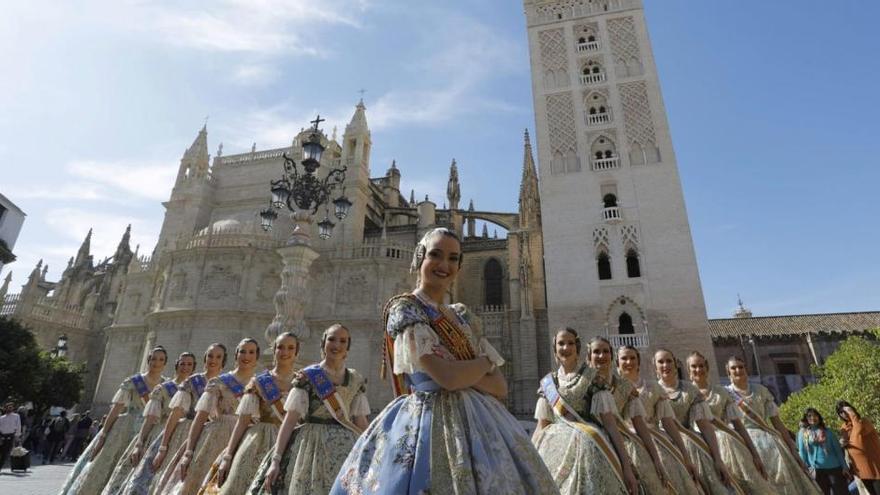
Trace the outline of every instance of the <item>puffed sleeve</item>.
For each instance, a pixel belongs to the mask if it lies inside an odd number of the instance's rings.
[[[590,413],[594,416],[598,417],[604,414],[610,413],[617,414],[617,407],[613,396],[608,390],[601,390],[594,393],[592,397]]]
[[[240,416],[247,415],[254,417],[258,417],[260,414],[259,408],[260,404],[260,400],[256,392],[245,393],[240,401],[235,413]]]
[[[123,383],[122,383],[113,397],[110,403],[117,404],[121,404],[126,406],[130,403],[132,395],[134,394],[134,385],[131,378],[126,378]]]
[[[150,397],[142,413],[143,417],[161,417],[162,413],[163,392],[162,385],[158,385],[150,392]]]
[[[311,386],[307,378],[301,373],[294,378],[292,383],[292,387],[285,402],[284,409],[288,412],[297,412],[302,419],[308,415],[309,403],[309,393]]]
[[[216,377],[209,381],[202,395],[199,399],[195,407],[195,412],[204,412],[211,413],[215,411],[219,398],[222,382]]]
[[[632,418],[641,416],[643,418],[647,416],[643,403],[642,403],[637,394],[631,396],[626,403],[623,410],[623,416],[625,420],[631,420]]]
[[[726,390],[722,392],[728,394],[725,401],[725,405],[722,420],[727,423],[737,420],[742,420],[744,416],[741,410],[737,405],[735,401]]]
[[[411,374],[422,370],[417,359],[424,355],[429,355],[434,353],[434,346],[440,345],[439,338],[429,325],[422,323],[418,323],[408,327],[396,336],[394,347],[394,374]]]
[[[534,415],[534,419],[539,420],[544,420],[550,422],[554,422],[554,414],[552,409],[547,400],[542,396],[537,399],[537,401]]]
[[[706,402],[701,400],[698,400],[693,403],[690,409],[688,418],[691,425],[695,424],[695,422],[703,420],[711,420],[713,417],[711,410]]]
[[[482,320],[464,305],[464,304],[458,303],[450,306],[461,318],[468,326],[472,334],[477,345],[476,353],[480,356],[486,356],[495,366],[500,367],[505,364],[505,360],[496,349],[495,349],[484,335],[482,327]]]
[[[357,377],[359,382],[358,391],[352,401],[350,411],[351,417],[362,416],[367,416],[371,413],[366,393],[366,379],[352,370],[350,371]]]
[[[668,399],[663,397],[656,402],[655,407],[655,415],[658,420],[664,418],[675,417],[674,411]]]
[[[189,410],[192,404],[192,400],[188,385],[187,384],[186,388],[180,388],[174,395],[171,400],[169,404],[169,409],[180,408],[185,412]]]

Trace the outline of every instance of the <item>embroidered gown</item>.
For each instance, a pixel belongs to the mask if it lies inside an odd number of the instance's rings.
[[[258,471],[261,461],[274,445],[283,416],[280,410],[291,387],[292,374],[285,377],[277,377],[267,372],[260,374],[271,379],[278,397],[274,403],[268,402],[265,391],[258,385],[258,377],[254,377],[246,388],[245,393],[236,411],[236,415],[250,415],[252,423],[241,438],[228,472],[227,477],[220,491],[220,495],[240,495],[245,493]]]
[[[739,390],[731,384],[726,387],[736,401],[740,401],[758,416],[760,423],[748,414],[744,414],[744,422],[766,469],[769,479],[780,494],[787,495],[793,495],[816,494],[820,493],[816,485],[801,468],[798,462],[776,430],[769,423],[771,418],[778,415],[778,408],[771,393],[766,387],[756,384],[749,384],[749,390]]]
[[[455,391],[443,390],[418,363],[420,356],[434,353],[434,346],[445,347],[451,354],[454,350],[445,345],[430,324],[441,314],[433,304],[406,295],[389,302],[386,329],[389,339],[393,339],[393,373],[403,374],[412,392],[395,399],[376,417],[360,437],[343,465],[331,490],[331,494],[418,494],[422,492],[469,494],[502,493],[509,494],[558,493],[552,477],[531,443],[524,429],[498,400],[471,388]],[[470,315],[462,304],[444,308],[456,322],[445,321],[459,328],[476,354],[487,355],[498,366],[505,362],[493,347],[478,332],[479,324],[469,324]],[[453,347],[464,344],[455,340]]]
[[[193,408],[204,390],[205,382],[204,373],[199,373],[191,376],[180,386],[167,405],[168,412],[165,413],[165,418],[174,409],[179,408],[184,412],[184,416],[179,420],[168,443],[165,460],[159,471],[154,473],[151,465],[158,454],[164,434],[164,429],[158,433],[145,452],[141,461],[126,481],[123,490],[123,495],[153,495],[164,476],[169,476],[182,452],[180,449],[187,437],[190,425],[195,413]]]
[[[329,493],[343,462],[351,451],[358,437],[355,433],[334,420],[307,377],[299,374],[293,381],[291,392],[285,404],[285,411],[296,411],[304,423],[294,431],[280,462],[280,473],[271,493],[281,495],[320,495]],[[350,421],[356,416],[369,416],[370,410],[366,394],[366,379],[354,369],[346,369],[342,384],[335,386],[345,418]],[[271,464],[272,450],[263,461],[260,472],[251,485],[249,494],[256,495],[264,493],[262,489],[266,474]]]
[[[154,387],[150,394],[150,398],[142,413],[143,418],[152,417],[156,420],[143,445],[148,448],[162,431],[162,424],[167,417],[170,410],[168,406],[172,397],[178,388],[179,384],[172,381],[168,381]],[[121,493],[129,477],[134,470],[129,458],[134,450],[139,439],[140,429],[138,429],[131,441],[120,457],[101,495],[117,495]]]
[[[93,461],[89,460],[96,445],[98,436],[94,438],[80,456],[67,478],[61,490],[59,495],[91,495],[100,493],[107,482],[118,459],[133,437],[138,433],[143,420],[142,412],[145,404],[144,399],[139,395],[133,380],[130,376],[122,383],[112,399],[110,404],[123,404],[126,408],[125,412],[118,416],[111,429],[106,435],[102,449]],[[160,382],[168,380],[162,376]],[[146,375],[142,374],[143,379],[146,383]]]
[[[619,416],[625,423],[619,421],[618,425],[621,431],[626,449],[643,491],[649,494],[661,494],[666,493],[666,488],[661,481],[657,473],[656,467],[647,449],[632,427],[632,419],[640,416],[644,419],[647,415],[643,405],[638,396],[638,392],[632,383],[612,371],[610,391],[614,400]],[[657,450],[661,447],[654,445]]]
[[[205,424],[199,438],[184,479],[180,479],[179,465],[174,468],[170,475],[168,480],[162,480],[162,485],[157,492],[166,495],[195,495],[203,483],[205,477],[212,465],[223,451],[234,428],[237,418],[235,412],[239,404],[240,397],[223,382],[222,375],[210,380],[194,408],[195,412],[208,412],[210,421]],[[181,449],[186,448],[184,443]]]
[[[710,495],[726,495],[736,492],[724,485],[714,467],[714,461],[702,436],[693,430],[698,420],[712,419],[712,414],[699,390],[692,383],[678,380],[674,387],[668,387],[661,382],[659,384],[669,399],[676,420],[680,423],[682,440],[689,454],[690,459],[703,483],[704,488],[708,490]]]
[[[584,495],[598,493],[605,495],[626,495],[627,491],[618,470],[619,459],[604,431],[597,427],[599,415],[607,413],[616,413],[616,404],[613,396],[605,386],[598,386],[593,382],[597,372],[583,364],[574,372],[566,374],[562,368],[551,374],[560,396],[582,419],[592,422],[589,432],[578,428],[573,421],[562,418],[559,412],[553,408],[544,396],[544,392],[540,389],[535,415],[535,419],[551,421],[549,425],[534,434],[533,441],[542,459],[548,467],[562,495]]]
[[[755,467],[751,453],[739,435],[729,425],[734,419],[742,419],[742,414],[729,392],[722,385],[713,385],[708,389],[708,394],[704,395],[705,401],[716,420],[716,436],[721,456],[730,473],[747,493],[758,495],[770,495],[776,492],[770,483],[762,477]]]
[[[691,477],[685,465],[680,451],[666,432],[659,427],[662,418],[674,418],[675,416],[665,392],[661,386],[655,381],[646,381],[641,379],[635,385],[646,414],[645,421],[652,430],[659,457],[668,481],[677,495],[700,495],[700,489]]]

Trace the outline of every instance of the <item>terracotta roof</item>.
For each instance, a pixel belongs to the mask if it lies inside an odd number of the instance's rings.
[[[771,337],[776,336],[803,335],[809,333],[845,333],[864,332],[871,329],[880,328],[880,311],[868,312],[836,313],[740,318],[709,319],[709,330],[711,338],[730,338],[749,335]]]

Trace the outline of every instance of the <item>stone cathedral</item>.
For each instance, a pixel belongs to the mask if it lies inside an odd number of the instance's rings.
[[[311,239],[318,256],[309,270],[300,365],[317,360],[321,331],[337,320],[353,331],[349,364],[369,377],[370,405],[380,409],[391,397],[389,386],[379,379],[383,330],[380,310],[390,296],[413,289],[415,278],[408,273],[413,247],[424,231],[439,225],[451,228],[462,234],[464,259],[451,299],[465,303],[482,318],[482,331],[509,362],[504,368],[510,386],[509,409],[523,419],[532,416],[538,379],[552,368],[551,328],[573,326],[584,336],[605,335],[615,344],[632,344],[647,353],[662,345],[682,356],[691,349],[712,356],[705,309],[684,200],[640,0],[525,0],[536,126],[537,164],[528,133],[524,137],[522,163],[504,164],[506,172],[521,174],[517,212],[489,212],[463,203],[456,162],[451,162],[444,204],[400,190],[402,164],[370,164],[371,137],[365,104],[359,102],[341,137],[322,135],[324,169],[346,165],[345,192],[354,205],[349,216],[337,224],[330,240]],[[38,265],[21,294],[7,297],[2,313],[13,314],[34,328],[45,347],[52,347],[63,332],[69,340],[68,356],[92,367],[86,394],[96,408],[104,409],[122,379],[140,370],[152,345],[162,344],[171,356],[188,349],[199,355],[215,340],[231,348],[241,337],[254,336],[266,345],[263,335],[276,313],[272,304],[281,283],[282,260],[278,253],[293,228],[290,219],[280,217],[271,233],[262,231],[257,213],[269,201],[269,182],[281,174],[284,153],[298,158],[309,131],[300,132],[287,147],[227,155],[208,156],[208,130],[203,127],[182,157],[158,241],[150,256],[131,252],[126,231],[114,256],[95,264],[90,254],[88,237],[59,282],[49,282]],[[497,225],[507,234],[499,238],[476,228],[476,220]]]

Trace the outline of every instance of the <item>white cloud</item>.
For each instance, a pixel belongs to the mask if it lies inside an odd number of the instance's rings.
[[[332,137],[332,129],[336,127],[340,138],[354,111],[354,106],[341,106],[327,112],[314,109],[304,112],[300,110],[291,110],[289,105],[283,104],[249,112],[236,121],[231,125],[221,125],[218,132],[231,138],[224,150],[226,155],[244,152],[250,150],[252,143],[256,142],[258,149],[270,149],[280,147],[289,146],[292,140],[301,129],[309,126],[309,122],[319,113],[322,119],[326,119],[321,126],[328,137]],[[368,112],[368,122],[370,117]]]
[[[110,162],[105,162],[90,160],[77,160],[67,164],[66,169],[68,173],[80,179],[85,179],[115,191],[110,192],[117,194],[123,192],[136,197],[154,200],[165,200],[169,197],[177,172],[177,168],[173,160],[150,162],[132,162],[128,161]]]
[[[243,85],[250,86],[267,84],[276,80],[279,75],[277,69],[267,64],[248,64],[239,66],[235,69],[231,77],[232,81],[238,84]]]
[[[137,245],[141,245],[141,252],[151,251],[157,241],[160,225],[156,220],[121,214],[81,208],[56,208],[48,211],[45,218],[46,224],[68,242],[75,241],[77,248],[65,251],[67,257],[75,255],[78,247],[90,228],[94,229],[91,241],[91,252],[97,261],[113,254],[127,226],[132,224],[131,241],[132,250]],[[44,250],[49,254],[53,254],[58,251]]]
[[[98,184],[90,183],[67,183],[51,189],[41,188],[22,188],[16,193],[16,197],[22,199],[48,199],[56,201],[65,200],[81,200],[90,201],[111,199],[106,194],[106,190]]]

